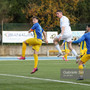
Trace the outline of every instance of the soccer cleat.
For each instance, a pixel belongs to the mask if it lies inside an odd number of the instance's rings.
[[[65,57],[62,57],[63,60],[65,60]]]
[[[58,53],[57,57],[59,57],[64,54],[61,53]]]
[[[69,60],[64,58],[66,57],[62,57],[62,58],[64,61],[68,61]]]
[[[37,70],[38,72],[38,68],[33,68],[33,71],[30,73],[32,74],[36,72]]]
[[[64,60],[67,61],[68,61],[68,59]]]
[[[22,57],[18,57],[19,60],[25,60],[25,57],[21,56]]]

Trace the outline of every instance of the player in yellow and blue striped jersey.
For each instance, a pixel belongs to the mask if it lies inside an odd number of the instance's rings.
[[[87,42],[86,43],[87,50],[86,54],[84,54],[79,63],[79,67],[78,67],[80,72],[80,76],[78,80],[83,80],[83,64],[87,62],[90,58],[90,25],[88,25],[87,28],[86,28],[88,32],[84,34],[81,38],[75,41],[72,42],[75,43],[81,43],[83,41]]]
[[[26,48],[27,45],[32,46],[33,51],[34,49],[34,55],[33,53],[34,59],[34,67],[32,72],[30,73],[32,74],[38,70],[37,66],[38,64],[38,52],[40,48],[40,47],[42,44],[42,33],[44,36],[45,41],[48,45],[47,37],[46,39],[46,33],[45,32],[38,22],[38,18],[37,17],[33,17],[32,19],[33,23],[33,25],[29,31],[29,33],[32,32],[34,32],[34,38],[30,38],[23,42],[22,47],[22,56],[17,59],[22,60],[26,59],[25,58],[25,54]]]

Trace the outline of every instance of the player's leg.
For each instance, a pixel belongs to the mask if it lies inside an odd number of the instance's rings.
[[[21,60],[25,60],[25,55],[26,47],[28,43],[25,41],[22,43],[22,56],[17,59]]]
[[[83,75],[84,73],[83,68],[83,64],[87,62],[90,58],[90,55],[86,54],[84,55],[83,56],[80,61],[79,64],[79,68],[78,66],[79,70],[79,76],[78,80],[83,80]]]
[[[34,51],[34,55],[33,53],[34,59],[34,67],[32,72],[31,73],[31,74],[35,73],[38,69],[37,67],[38,63],[38,53],[35,49]]]
[[[81,53],[79,56],[79,58],[82,58],[84,54]],[[85,63],[84,62],[83,67],[85,67]]]
[[[64,56],[67,61],[67,52],[65,56],[64,54]]]
[[[31,39],[27,39],[27,40],[23,42],[22,47],[22,56],[17,59],[22,60],[26,59],[25,58],[25,55],[26,47],[28,44],[31,45],[35,44],[35,39],[33,38],[29,38]]]
[[[59,45],[58,40],[58,38],[56,38],[55,37],[54,42],[56,49],[60,52],[58,53],[62,53],[62,52]]]
[[[58,40],[59,36],[58,34],[56,38],[54,38],[54,41],[53,41],[56,48],[59,52],[58,56],[57,54],[58,57],[62,55],[62,52],[59,45]]]
[[[83,49],[80,51],[80,55],[79,58],[81,58],[85,55],[87,51]],[[85,63],[84,62],[83,67],[86,67]]]
[[[63,58],[62,56],[63,60],[68,61],[67,58],[68,54],[66,53],[64,56]]]
[[[38,53],[35,49],[34,52],[34,61],[35,59],[34,64],[34,68],[37,68],[38,62]]]
[[[75,49],[72,48],[72,43],[70,42],[68,42],[68,47],[72,52],[76,57],[77,55],[77,51],[76,53]]]
[[[72,48],[72,34],[68,36],[67,34],[66,42],[67,40],[69,50],[71,50],[74,55],[77,56],[77,52]]]
[[[27,41],[23,42],[22,49],[22,56],[25,57],[26,47],[26,46],[29,44],[25,42]]]
[[[68,61],[67,56],[69,55],[70,51],[71,50],[67,49],[65,50],[66,56],[66,61]]]
[[[65,59],[67,59],[64,61],[68,61],[67,57],[69,54],[70,53],[66,53]]]
[[[36,38],[35,42],[35,46],[34,44],[32,48],[34,51],[34,55],[33,53],[34,57],[34,67],[32,72],[31,73],[31,74],[35,73],[38,69],[37,67],[38,63],[38,53],[42,43],[42,40],[37,39],[39,40],[37,40]]]
[[[79,76],[78,80],[83,80],[83,73],[84,75],[83,66],[83,62],[80,60],[78,68],[79,70]]]
[[[79,59],[79,57],[76,51],[74,51],[76,50],[72,48],[72,43],[70,42],[68,42],[68,47],[76,57],[76,63],[78,63]]]

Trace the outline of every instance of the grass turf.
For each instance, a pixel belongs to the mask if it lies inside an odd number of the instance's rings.
[[[31,75],[30,73],[32,70],[34,65],[34,61],[30,61],[26,60],[28,61],[0,61],[0,74],[8,74],[15,75],[31,77],[35,77],[49,79],[61,80],[60,77],[60,69],[69,68],[67,69],[71,68],[69,69],[74,69],[78,68],[78,65],[73,60],[71,61],[66,62],[61,60],[43,60],[41,61],[40,59],[38,66],[39,70],[35,73]],[[29,79],[17,77],[2,76],[0,75],[0,90],[78,90],[76,89],[82,90],[87,89],[85,90],[90,90],[90,86],[78,85],[64,83],[56,82],[47,81],[41,80]],[[68,80],[69,81],[75,82],[79,83],[90,84],[90,79],[81,81],[73,80],[69,79],[71,80]],[[90,62],[88,61],[85,68],[90,68]],[[67,80],[63,80],[66,81],[68,81]]]

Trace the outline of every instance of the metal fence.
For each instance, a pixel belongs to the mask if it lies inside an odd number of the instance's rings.
[[[3,27],[3,30],[6,31],[22,31],[29,30],[32,25],[28,23],[5,23],[2,25],[0,23],[0,34],[2,30],[2,26]],[[71,27],[73,31],[75,30],[79,31],[77,30],[81,31],[79,30],[85,30],[87,25],[89,24],[87,23],[84,24],[79,23],[71,25]],[[56,30],[57,32],[57,29],[53,28],[55,29],[54,32]],[[43,27],[44,27],[44,26],[43,25]],[[57,26],[56,25],[56,27],[57,27]],[[60,27],[59,28],[60,30]]]

